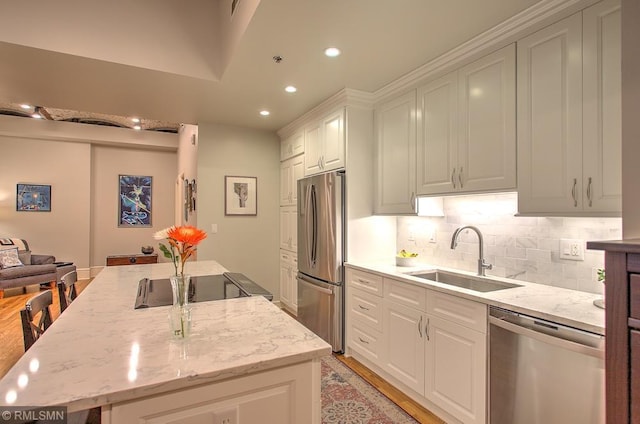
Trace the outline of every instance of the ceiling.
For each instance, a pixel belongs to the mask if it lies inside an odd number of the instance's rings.
[[[27,103],[47,107],[126,117],[135,116],[165,122],[189,123],[214,122],[276,131],[345,87],[372,92],[534,4],[535,0],[238,0],[235,16],[230,17],[231,0],[190,0],[186,2],[171,0],[110,0],[59,0],[55,2],[3,2],[0,22],[0,103]],[[322,51],[329,46],[339,47],[343,54],[336,58],[326,58]],[[299,88],[295,94],[285,93],[284,87],[291,84]],[[268,109],[272,115],[264,117],[257,112]],[[284,57],[279,64],[272,59],[275,54]]]

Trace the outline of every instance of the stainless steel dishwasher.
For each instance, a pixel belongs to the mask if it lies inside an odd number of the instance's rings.
[[[580,330],[515,312],[491,306],[489,320],[490,326],[489,415],[491,424],[600,424],[605,422],[604,383],[604,336]]]

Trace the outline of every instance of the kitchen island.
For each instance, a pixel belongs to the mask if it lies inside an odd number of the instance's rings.
[[[320,423],[320,358],[331,353],[330,346],[263,297],[252,297],[196,303],[192,305],[193,324],[191,336],[185,340],[172,340],[168,320],[169,307],[133,309],[139,280],[167,278],[174,271],[170,262],[150,265],[106,267],[35,344],[0,381],[0,405],[33,406],[66,405],[70,412],[96,407],[102,408],[102,423],[146,422],[163,418],[170,422],[207,420],[237,417],[232,422]],[[220,274],[228,270],[214,261],[189,262],[187,272],[194,276]]]

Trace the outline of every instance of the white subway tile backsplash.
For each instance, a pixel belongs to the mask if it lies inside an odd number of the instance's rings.
[[[397,250],[404,248],[418,253],[424,262],[473,272],[477,270],[478,248],[478,238],[474,231],[467,231],[460,235],[458,247],[454,250],[450,249],[451,238],[454,231],[463,225],[476,225],[482,232],[485,243],[485,259],[495,266],[488,274],[602,294],[603,285],[595,279],[595,270],[604,266],[604,252],[585,250],[585,261],[570,261],[559,258],[560,238],[585,240],[608,240],[621,238],[621,218],[535,217],[514,216],[517,209],[517,195],[512,193],[486,195],[448,197],[444,198],[445,217],[436,218],[420,217],[397,217]],[[427,234],[436,233],[437,243],[429,243]],[[413,234],[416,241],[408,241],[409,234]]]

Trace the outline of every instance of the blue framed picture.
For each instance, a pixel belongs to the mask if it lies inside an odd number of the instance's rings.
[[[25,184],[19,183],[17,184],[16,207],[16,211],[29,212],[51,212],[51,185]]]
[[[152,176],[147,176],[119,175],[119,210],[118,227],[151,227],[152,223]]]

